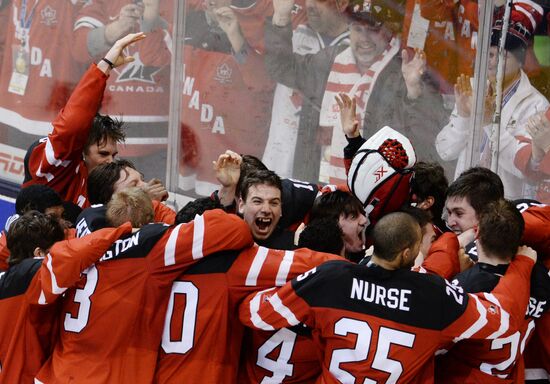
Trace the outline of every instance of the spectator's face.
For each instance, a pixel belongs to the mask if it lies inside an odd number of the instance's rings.
[[[347,252],[358,252],[363,250],[365,242],[365,228],[367,224],[367,219],[365,215],[358,213],[360,214],[351,214],[346,217],[342,214],[339,218],[339,224],[342,230],[345,248]]]
[[[113,193],[123,190],[130,187],[140,187],[140,188],[146,184],[143,180],[143,175],[134,169],[129,167],[125,167],[120,173],[119,179],[117,181],[114,185],[114,189]]]
[[[368,66],[372,65],[379,55],[383,53],[391,38],[391,33],[384,27],[374,27],[364,23],[357,23],[355,22],[350,25],[350,44],[355,58],[358,64],[364,66]]]
[[[449,197],[446,201],[446,210],[448,215],[447,220],[447,225],[451,230],[457,234],[459,234],[469,229],[474,228],[478,223],[478,219],[475,210],[470,204],[467,198],[463,197]]]
[[[506,50],[505,55],[504,82],[507,83],[511,80],[515,79],[519,73],[521,65],[513,54]],[[489,52],[488,69],[488,75],[490,80],[496,81],[496,75],[498,63],[498,47],[492,45]]]
[[[251,229],[254,238],[258,240],[265,240],[272,234],[277,225],[282,213],[281,200],[281,191],[274,186],[263,184],[249,186],[246,201],[239,199],[239,211],[243,216],[244,219]]]
[[[308,25],[313,29],[320,34],[328,34],[338,25],[342,22],[333,0],[306,0],[306,9]]]
[[[86,148],[84,152],[84,161],[89,172],[93,170],[97,166],[102,164],[109,163],[114,161],[116,155],[118,154],[117,143],[108,137],[107,139],[98,144],[93,144]]]

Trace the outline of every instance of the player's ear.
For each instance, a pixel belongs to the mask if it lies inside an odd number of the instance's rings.
[[[47,250],[43,250],[42,248],[38,247],[36,247],[33,252],[33,255],[36,257],[42,257],[42,258],[46,257],[47,253]]]
[[[429,209],[434,204],[435,200],[433,196],[429,196],[416,206],[419,208],[425,210]]]
[[[238,213],[242,214],[240,215],[244,214],[244,202],[242,198],[240,196],[238,199]]]

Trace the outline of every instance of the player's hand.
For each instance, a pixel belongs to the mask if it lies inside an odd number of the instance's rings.
[[[470,117],[471,113],[472,105],[472,89],[469,77],[462,73],[457,79],[457,81],[454,87],[454,91],[458,115],[462,117]]]
[[[475,228],[471,228],[459,234],[457,237],[461,248],[464,248],[469,244],[475,240]]]
[[[240,166],[242,162],[242,157],[238,154],[228,149],[226,152],[222,154],[218,157],[217,161],[213,161],[213,169],[214,169],[216,178],[221,185],[226,188],[234,187],[236,186],[240,176]]]
[[[340,118],[343,131],[348,138],[354,138],[360,136],[359,127],[359,121],[356,114],[356,98],[350,98],[346,93],[340,93],[339,96],[335,96],[336,101],[338,104],[340,111]]]
[[[145,34],[141,32],[129,34],[122,38],[116,41],[112,48],[108,51],[104,57],[114,64],[115,68],[127,63],[134,61],[134,58],[131,56],[126,56],[124,53],[124,49],[130,45],[145,38]],[[107,64],[103,61],[98,62],[98,67],[102,70],[104,68],[108,68]]]
[[[294,6],[294,0],[273,0],[273,4],[274,12],[272,22],[274,25],[281,26],[285,26],[291,23],[291,12]]]
[[[527,246],[521,246],[518,248],[517,255],[521,255],[526,256],[533,260],[535,263],[537,260],[537,252],[533,249]]]
[[[426,70],[426,54],[422,49],[415,48],[413,57],[411,59],[407,49],[402,49],[402,64],[401,68],[403,77],[407,88],[407,95],[409,99],[415,99],[420,96],[422,89],[422,77]]]
[[[468,256],[470,255],[466,254],[464,249],[460,248],[458,252],[458,259],[460,267],[460,272],[462,272],[472,267],[476,263]]]
[[[163,201],[167,200],[169,196],[168,192],[165,187],[159,179],[154,178],[147,182],[142,188],[150,197],[152,200]]]

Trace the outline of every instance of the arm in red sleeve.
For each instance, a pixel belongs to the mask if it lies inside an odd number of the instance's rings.
[[[66,105],[60,112],[53,122],[53,131],[48,136],[46,141],[36,146],[29,160],[29,169],[33,178],[37,177],[38,169],[43,173],[54,173],[56,168],[67,166],[67,162],[80,160],[94,118],[99,108],[108,77],[93,64],[92,64],[80,81]]]
[[[156,200],[153,200],[154,217],[154,221],[171,225],[175,223],[176,213],[174,210],[167,206]]]
[[[449,232],[442,235],[433,243],[427,256],[422,265],[425,270],[430,273],[436,274],[448,280],[452,279],[456,274],[460,273],[460,266],[458,258],[458,253],[460,246],[456,234]]]

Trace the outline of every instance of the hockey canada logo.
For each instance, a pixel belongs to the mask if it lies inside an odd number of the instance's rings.
[[[41,23],[46,25],[47,26],[52,26],[57,23],[56,12],[55,8],[54,10],[50,5],[47,5],[41,12]]]
[[[222,84],[226,84],[231,83],[232,71],[231,67],[226,63],[222,63],[216,70],[216,74],[213,78]]]
[[[123,67],[116,81],[119,82],[137,81],[154,84],[156,83],[154,77],[161,69],[156,67],[145,66],[141,60],[138,52],[132,54],[135,60]]]

